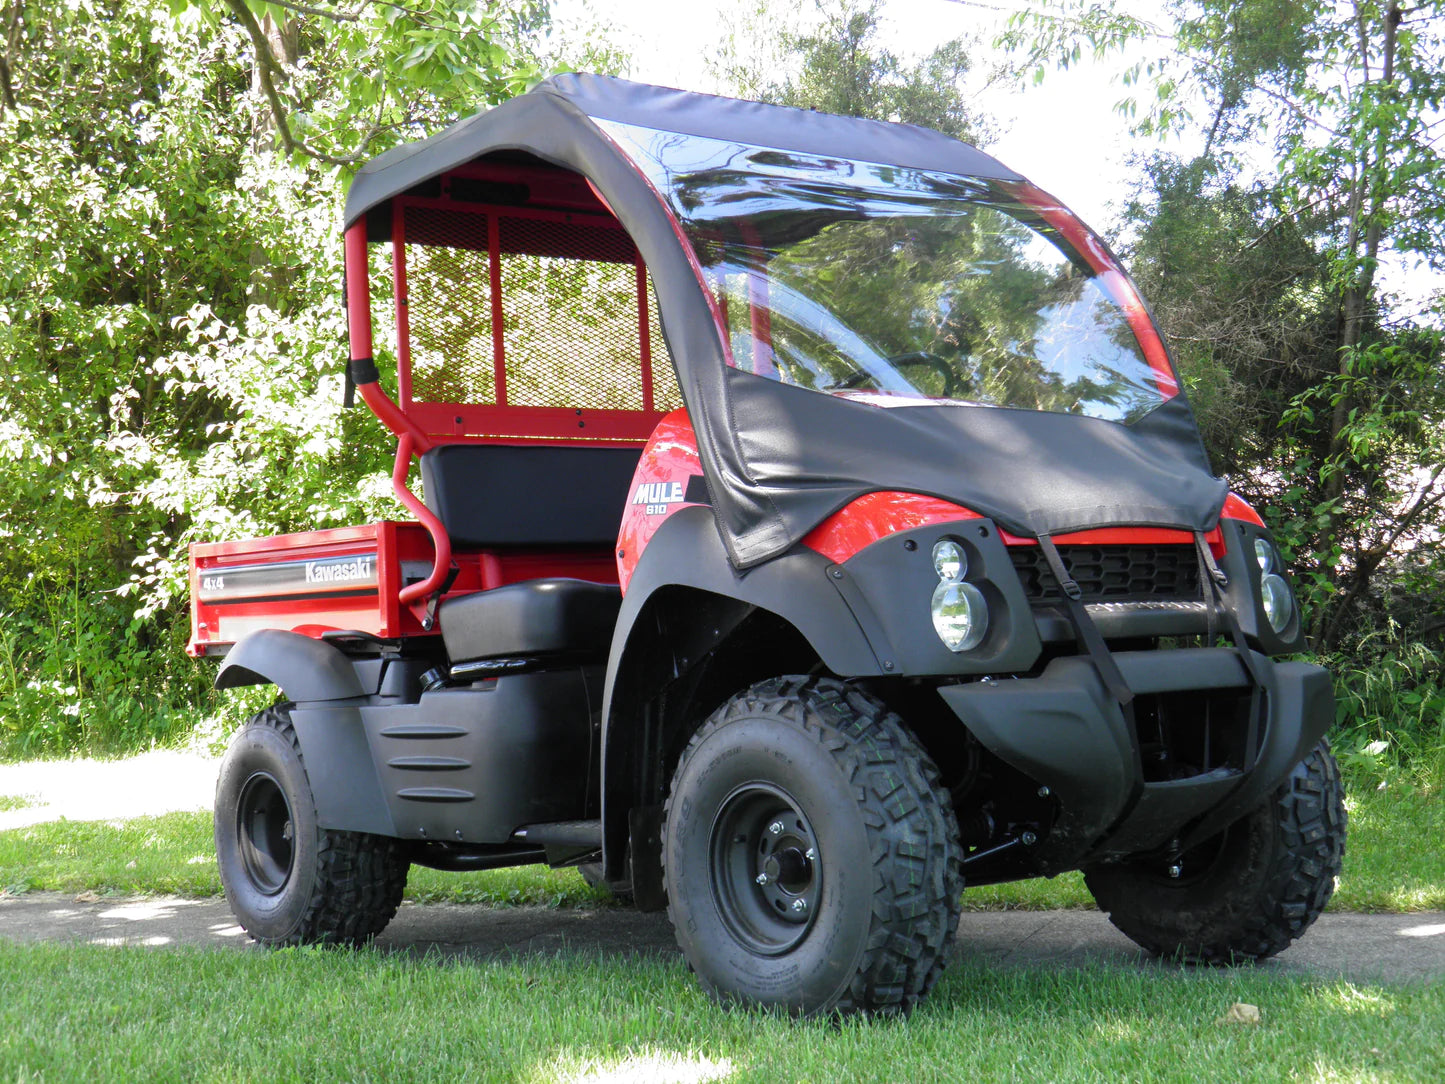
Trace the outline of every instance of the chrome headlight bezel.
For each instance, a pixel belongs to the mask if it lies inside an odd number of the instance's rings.
[[[1286,580],[1275,572],[1263,572],[1260,578],[1260,605],[1268,625],[1275,635],[1282,635],[1289,626],[1294,617],[1295,604],[1292,592]]]
[[[982,592],[973,584],[965,581],[944,579],[939,582],[933,593],[930,605],[930,612],[934,629],[946,648],[955,653],[968,652],[981,644],[988,631],[988,607]]]
[[[945,538],[937,541],[932,548],[933,567],[940,581],[947,583],[964,581],[968,568],[967,554],[961,544],[952,539]]]

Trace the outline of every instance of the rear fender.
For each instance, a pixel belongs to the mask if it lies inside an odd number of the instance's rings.
[[[259,630],[242,637],[228,653],[215,679],[217,690],[270,683],[279,687],[286,699],[293,701],[291,716],[316,805],[321,828],[395,835],[395,829],[363,726],[359,700],[378,691],[381,668],[380,659],[353,659],[328,643],[286,630]]]
[[[298,701],[324,701],[357,698],[376,692],[380,669],[373,660],[353,660],[331,644],[289,631],[262,629],[242,637],[228,653],[215,679],[215,689],[224,689],[269,683],[279,686],[287,699]],[[365,682],[358,670],[358,661],[368,672]]]

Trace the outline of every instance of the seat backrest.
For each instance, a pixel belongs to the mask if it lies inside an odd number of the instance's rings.
[[[434,448],[420,458],[425,504],[444,524],[454,548],[465,550],[499,547],[570,547],[609,548],[614,544],[630,492],[631,482],[641,451],[638,447],[524,446],[453,444]]]

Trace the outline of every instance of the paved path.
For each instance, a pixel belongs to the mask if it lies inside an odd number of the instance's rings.
[[[74,821],[127,819],[179,811],[206,810],[212,807],[219,760],[203,752],[178,750],[159,750],[124,759],[107,761],[79,759],[0,764],[0,796],[20,799],[24,804],[14,809],[0,809],[0,831],[66,818]]]
[[[376,944],[384,950],[480,959],[499,956],[550,955],[562,951],[614,954],[669,954],[676,951],[670,926],[663,914],[642,914],[623,908],[555,909],[406,904]],[[189,944],[257,950],[235,923],[224,901],[165,898],[85,901],[50,892],[0,899],[0,937],[18,942],[57,941],[154,946]],[[1445,981],[1445,912],[1404,915],[1324,915],[1303,939],[1261,968],[1285,976],[1343,977],[1353,981]],[[1101,913],[1082,911],[1028,912],[965,913],[959,928],[959,956],[1009,966],[1176,966],[1154,961],[1115,930]]]

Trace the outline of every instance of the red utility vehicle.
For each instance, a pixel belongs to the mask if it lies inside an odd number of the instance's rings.
[[[286,697],[235,735],[217,783],[216,838],[225,890],[242,925],[263,943],[359,942],[381,931],[397,909],[410,863],[461,871],[530,863],[580,866],[646,908],[667,906],[683,951],[709,992],[800,1012],[909,1009],[945,965],[965,886],[1078,870],[1118,927],[1153,951],[1209,961],[1270,956],[1308,928],[1329,897],[1345,843],[1341,784],[1323,735],[1334,715],[1331,680],[1322,668],[1273,658],[1301,647],[1299,612],[1268,529],[1212,475],[1166,348],[1135,288],[1106,247],[1060,204],[987,155],[931,131],[567,75],[366,166],[352,183],[344,219],[351,383],[398,439],[393,482],[413,521],[193,547],[193,654],[223,656],[218,688],[273,682]],[[416,456],[425,500],[407,487]]]

